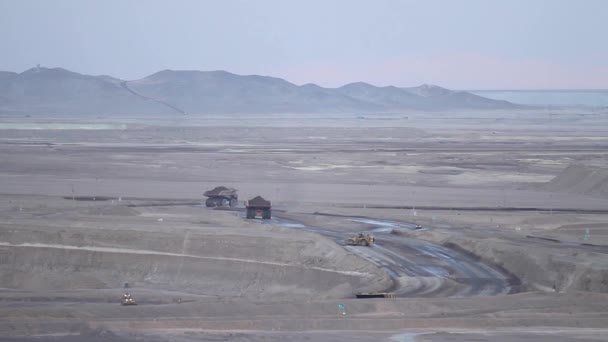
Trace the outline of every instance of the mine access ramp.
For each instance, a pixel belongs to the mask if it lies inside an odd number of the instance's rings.
[[[246,218],[249,219],[261,218],[262,219],[271,219],[271,202],[266,200],[262,196],[257,196],[252,199],[246,202],[245,207],[246,205]]]

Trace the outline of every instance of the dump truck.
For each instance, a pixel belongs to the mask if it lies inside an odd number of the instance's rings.
[[[246,209],[246,219],[254,219],[258,218],[263,219],[271,219],[271,202],[266,200],[262,196],[257,196],[250,200],[245,203]]]
[[[355,246],[369,246],[374,243],[375,243],[375,238],[369,234],[359,233],[358,235],[350,238],[346,240],[346,244],[348,245]]]
[[[219,186],[211,190],[204,192],[204,196],[208,197],[205,203],[206,207],[232,207],[238,205],[238,197],[236,189],[223,186]]]

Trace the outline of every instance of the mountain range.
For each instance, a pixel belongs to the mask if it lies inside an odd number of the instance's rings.
[[[184,71],[164,70],[138,80],[127,81],[104,75],[98,76],[85,75],[60,68],[46,68],[36,67],[20,73],[0,71],[0,113],[15,115],[141,115],[174,114],[239,113],[381,113],[417,110],[428,111],[466,109],[515,109],[524,107],[510,102],[485,98],[465,91],[455,91],[432,85],[404,88],[391,86],[379,87],[363,82],[351,83],[338,88],[325,88],[314,84],[296,85],[279,78],[254,75],[243,76],[223,71]]]

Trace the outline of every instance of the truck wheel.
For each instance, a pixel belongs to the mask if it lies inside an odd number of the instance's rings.
[[[253,209],[249,209],[248,207],[246,214],[246,218],[249,219],[254,219],[255,217],[255,213]]]
[[[212,198],[208,198],[205,202],[206,207],[213,207],[216,205],[214,205],[215,203]]]

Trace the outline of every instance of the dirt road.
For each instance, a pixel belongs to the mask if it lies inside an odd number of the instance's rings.
[[[353,222],[365,223],[374,227],[366,232],[373,234],[377,240],[376,244],[369,247],[345,246],[347,250],[373,263],[385,271],[393,279],[394,285],[386,291],[394,292],[400,297],[432,297],[453,296],[458,297],[495,295],[512,293],[518,291],[519,280],[505,271],[493,265],[486,264],[474,257],[463,252],[419,239],[403,237],[391,234],[393,229],[415,230],[415,225],[401,222],[369,219],[357,217],[343,217],[345,226]],[[266,223],[294,229],[301,229],[328,237],[343,245],[345,239],[351,235],[324,227],[315,227],[290,219],[275,217]]]

